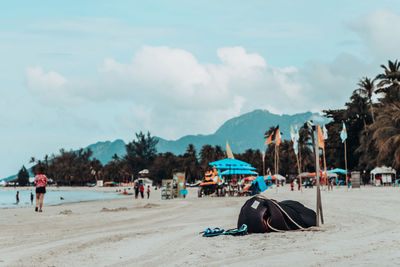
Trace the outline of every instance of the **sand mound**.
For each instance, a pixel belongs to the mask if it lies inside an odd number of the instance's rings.
[[[149,203],[145,205],[144,204],[143,208],[148,208],[159,207],[160,205],[159,204]]]
[[[72,214],[72,211],[68,209],[66,210],[60,211],[59,214],[62,215],[68,215]]]
[[[113,209],[111,209],[103,207],[104,208],[100,211],[103,212],[115,212],[122,211],[126,211],[129,210],[125,207],[121,207]]]

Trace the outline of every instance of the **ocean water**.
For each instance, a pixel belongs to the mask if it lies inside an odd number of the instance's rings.
[[[109,199],[129,197],[120,193],[114,192],[101,192],[78,190],[47,190],[47,191],[44,197],[44,205],[53,205],[65,203],[78,202],[94,200],[104,200]],[[30,193],[32,192],[34,196],[33,205],[34,207],[36,201],[35,190],[5,190],[0,190],[0,208],[15,207],[22,207],[31,206]],[[16,195],[17,191],[19,191],[19,203],[16,203]],[[62,201],[61,196],[63,199]]]

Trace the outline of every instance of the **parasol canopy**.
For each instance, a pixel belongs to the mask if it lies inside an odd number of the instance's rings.
[[[335,168],[335,169],[327,171],[329,173],[333,173],[346,174],[346,170],[338,168]]]
[[[226,158],[226,159],[215,161],[208,164],[212,166],[216,169],[247,169],[247,170],[251,169],[255,169],[248,163],[235,159]]]
[[[257,175],[258,173],[248,169],[228,169],[230,170],[226,170],[221,173],[221,175],[242,175],[240,174],[247,175]]]

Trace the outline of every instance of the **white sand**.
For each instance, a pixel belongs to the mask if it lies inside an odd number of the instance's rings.
[[[161,200],[159,190],[153,191],[150,200],[121,199],[68,204],[56,206],[44,206],[44,213],[35,213],[32,208],[12,208],[0,210],[0,266],[136,266],[140,265],[153,266],[183,266],[188,264],[196,266],[219,266],[223,265],[244,266],[252,265],[261,266],[315,266],[330,265],[340,266],[357,265],[370,266],[374,265],[389,266],[400,264],[400,188],[379,188],[368,187],[349,191],[335,188],[333,192],[322,191],[325,224],[318,231],[254,234],[242,237],[228,236],[219,236],[211,238],[203,238],[197,233],[208,227],[220,227],[227,229],[236,227],[237,218],[241,207],[248,197],[205,198],[197,199],[195,189],[191,189],[189,199]],[[307,189],[303,192],[290,192],[287,186],[265,191],[265,195],[279,201],[287,199],[297,200],[309,207],[315,209],[315,189]]]

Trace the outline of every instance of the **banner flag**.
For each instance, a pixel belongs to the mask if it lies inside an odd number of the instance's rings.
[[[320,148],[324,149],[324,142],[323,133],[319,124],[317,127],[318,143]]]
[[[279,124],[276,130],[275,136],[276,146],[279,146],[282,140],[280,131],[279,128]]]
[[[234,156],[232,151],[228,143],[228,139],[226,142],[226,148],[227,158],[234,159]]]
[[[323,139],[326,140],[328,139],[328,131],[325,126],[324,124],[322,129],[323,131]]]
[[[343,144],[344,142],[347,138],[347,132],[346,127],[343,121],[343,128],[340,134],[340,135],[342,142]]]

